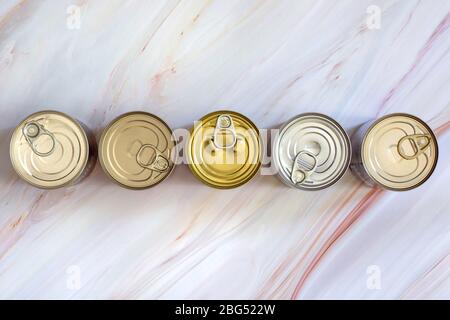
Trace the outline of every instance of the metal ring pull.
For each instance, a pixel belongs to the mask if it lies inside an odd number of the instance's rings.
[[[397,150],[401,157],[407,160],[411,160],[415,159],[425,152],[430,145],[432,139],[430,135],[424,134],[414,134],[412,135],[408,135],[402,138],[399,142],[397,146]],[[409,142],[412,148],[414,153],[411,155],[406,154],[404,146],[405,142]]]
[[[303,183],[310,174],[316,170],[317,166],[317,161],[316,156],[312,153],[308,151],[304,150],[304,151],[299,152],[295,158],[291,174],[291,179],[293,183],[298,184]]]
[[[30,146],[33,152],[37,155],[41,157],[45,157],[50,156],[53,152],[55,148],[56,144],[56,139],[53,133],[45,129],[42,125],[38,123],[33,121],[28,123],[23,126],[22,132],[27,142]],[[46,135],[50,137],[52,142],[52,145],[49,151],[45,152],[41,152],[36,149],[35,143],[39,137],[43,136]]]
[[[144,145],[142,145],[142,146],[139,150],[136,155],[136,160],[139,165],[140,166],[146,169],[147,169],[160,172],[164,172],[168,170],[170,165],[168,160],[155,146],[148,144]],[[146,149],[152,149],[156,156],[155,156],[151,162],[146,162],[143,158],[143,154]]]
[[[220,149],[231,149],[235,147],[238,141],[237,135],[234,126],[233,121],[231,116],[225,114],[219,116],[216,123],[216,128],[215,126],[213,137],[211,141],[214,147]],[[219,134],[226,135],[230,134],[232,137],[232,141],[228,144],[226,140],[224,144],[219,143]]]

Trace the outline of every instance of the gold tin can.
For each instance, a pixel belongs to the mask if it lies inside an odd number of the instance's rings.
[[[44,189],[54,189],[75,184],[79,182],[89,174],[95,166],[97,156],[95,138],[83,124],[63,113],[55,111],[42,111],[31,115],[21,122],[15,129],[12,135],[10,146],[10,154],[11,162],[15,170],[22,179],[36,187]]]
[[[297,116],[288,121],[280,130],[273,144],[273,159],[279,176],[284,183],[291,187],[303,190],[318,190],[326,188],[336,183],[344,174],[348,169],[351,159],[351,145],[350,140],[345,130],[333,119],[325,115],[317,113],[306,113]]]
[[[206,115],[201,120],[197,121],[191,131],[191,134],[187,144],[187,156],[190,169],[195,176],[201,181],[209,186],[221,189],[228,189],[238,187],[244,184],[256,175],[261,165],[261,142],[259,131],[253,122],[243,115],[236,112],[228,111],[218,111]]]
[[[352,138],[354,156],[352,160],[351,169],[364,181],[371,186],[377,185],[385,189],[397,191],[406,191],[417,187],[424,183],[432,174],[436,166],[438,158],[438,145],[437,140],[433,132],[425,122],[414,116],[402,113],[388,115],[376,120],[365,123],[358,129]]]
[[[174,169],[175,145],[175,141],[172,131],[166,123],[158,117],[152,114],[144,112],[131,112],[120,116],[114,120],[105,128],[100,139],[99,146],[99,159],[104,172],[111,178],[120,185],[126,188],[133,189],[144,189],[152,187],[166,179]]]

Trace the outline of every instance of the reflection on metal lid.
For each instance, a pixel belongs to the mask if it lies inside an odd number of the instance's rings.
[[[308,113],[297,116],[286,123],[281,129],[277,138],[274,143],[273,157],[280,177],[284,182],[293,187],[305,190],[316,190],[325,188],[335,183],[345,172],[348,168],[351,157],[351,148],[349,139],[344,129],[334,120],[324,115],[315,113]]]

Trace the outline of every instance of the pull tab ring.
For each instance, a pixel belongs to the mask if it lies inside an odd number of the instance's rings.
[[[218,117],[214,131],[213,137],[211,141],[215,148],[220,149],[233,149],[236,145],[238,140],[236,132],[234,126],[232,118],[230,115],[223,114]],[[232,141],[229,143],[225,142],[225,144],[219,144],[219,140],[218,138],[219,134],[225,134],[232,134]]]
[[[38,123],[33,121],[28,123],[23,126],[22,132],[26,140],[33,152],[37,155],[41,157],[45,157],[50,156],[53,152],[55,148],[56,144],[56,139],[53,133],[45,129],[42,125]],[[50,137],[52,142],[52,145],[49,151],[45,152],[41,152],[37,150],[36,146],[34,144],[36,140],[40,137],[46,135]]]
[[[144,144],[146,145],[142,145],[136,155],[136,160],[139,166],[143,168],[159,172],[164,172],[168,170],[170,165],[168,160],[155,146],[148,144]],[[152,149],[155,153],[156,155],[151,163],[146,163],[143,159],[143,152],[147,149]]]
[[[291,181],[295,184],[299,184],[306,180],[309,175],[316,170],[317,166],[317,159],[315,155],[308,151],[304,150],[299,152],[295,158],[291,174]]]
[[[430,146],[431,140],[431,136],[426,134],[414,134],[405,136],[398,142],[397,149],[401,157],[407,160],[412,160],[417,158],[426,151],[426,149]],[[403,146],[408,140],[415,154],[410,155],[406,154],[405,150],[404,150]],[[422,143],[424,139],[426,140],[425,144]]]

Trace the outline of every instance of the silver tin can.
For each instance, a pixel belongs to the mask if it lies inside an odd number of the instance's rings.
[[[349,166],[351,158],[351,147],[350,140],[345,130],[333,119],[325,115],[317,113],[304,113],[293,118],[283,125],[274,141],[272,154],[278,174],[282,181],[291,187],[303,190],[318,190],[326,188],[337,182],[344,174],[347,170]]]

